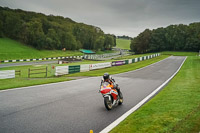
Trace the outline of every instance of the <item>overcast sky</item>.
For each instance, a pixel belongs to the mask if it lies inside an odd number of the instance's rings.
[[[28,11],[40,12],[48,15],[50,14],[68,17],[77,22],[82,22],[86,24],[93,25],[99,27],[106,33],[118,35],[127,35],[132,37],[136,36],[147,28],[154,29],[160,27],[165,27],[171,24],[188,24],[194,22],[200,22],[200,0],[0,0],[0,6],[7,7],[14,9],[18,9],[17,8]]]

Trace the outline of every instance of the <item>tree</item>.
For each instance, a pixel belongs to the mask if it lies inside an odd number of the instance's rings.
[[[95,51],[102,50],[104,43],[105,39],[104,36],[101,36],[96,40],[95,47],[94,49],[97,50]]]
[[[131,42],[131,47],[130,47],[132,51],[136,52],[137,53],[144,53],[148,51],[150,42],[151,40],[151,31],[148,29],[147,28],[144,32],[140,33],[138,37],[134,38]]]
[[[200,48],[200,23],[193,23],[189,25],[188,30],[188,37],[186,41],[185,49],[190,51],[194,51],[198,52],[198,51]]]
[[[154,51],[161,51],[165,49],[166,49],[167,46],[164,44],[166,44],[165,35],[165,29],[163,28],[159,28],[157,29],[152,31],[151,35],[151,39],[149,47],[149,51],[153,52]]]
[[[28,44],[34,46],[35,48],[42,49],[44,46],[45,40],[45,36],[42,29],[42,22],[41,24],[40,20],[36,19],[33,19],[33,20],[27,23],[26,24],[27,41]]]
[[[130,48],[137,53],[144,53],[149,51],[152,52],[168,50],[179,51],[184,51],[182,50],[191,51],[198,51],[200,48],[200,23],[193,23],[189,25],[189,26],[181,24],[177,25],[171,25],[165,28],[158,28],[151,31],[149,30],[145,30],[145,31],[141,33],[131,41],[131,45]]]
[[[46,37],[47,39],[48,37],[47,49],[61,49],[61,45],[60,47],[61,43],[57,34],[54,29],[49,29],[47,34]]]
[[[105,35],[104,48],[105,49],[107,50],[112,48],[114,45],[114,39],[112,35],[108,34],[106,35]]]

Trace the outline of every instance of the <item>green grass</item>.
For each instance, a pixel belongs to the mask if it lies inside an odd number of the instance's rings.
[[[126,49],[130,50],[130,46],[131,40],[123,39],[116,39],[117,46],[116,44],[116,46],[117,48]]]
[[[4,60],[19,59],[28,59],[39,58],[52,57],[67,56],[71,56],[84,55],[81,52],[77,51],[71,51],[53,50],[38,50],[31,47],[23,44],[19,42],[10,39],[4,38],[0,38],[0,60]]]
[[[196,56],[200,53],[196,52],[185,52],[171,51],[163,51],[165,52],[161,52],[161,54],[168,55],[181,56]]]
[[[140,109],[133,113],[122,122],[115,128],[110,132],[112,133],[139,132],[147,132],[151,133],[158,132],[167,132],[171,133],[178,132],[176,133],[191,132],[196,132],[196,133],[200,131],[200,57],[196,56],[189,56],[179,72],[165,88],[161,92],[140,108]],[[178,53],[178,55],[182,55],[186,53]],[[172,54],[177,54],[176,52]],[[186,54],[191,54],[190,52]]]
[[[163,55],[155,58],[139,62],[127,65],[120,66],[108,68],[97,70],[86,72],[71,74],[59,77],[54,77],[54,75],[55,69],[52,69],[53,64],[48,65],[48,76],[47,78],[43,78],[45,77],[45,74],[34,75],[29,78],[28,77],[28,70],[29,68],[33,69],[44,68],[47,66],[45,65],[39,65],[27,66],[23,66],[0,68],[0,70],[21,70],[21,77],[17,76],[16,77],[15,79],[6,79],[0,80],[0,90],[12,88],[28,86],[34,85],[45,84],[49,83],[65,81],[75,79],[72,77],[87,76],[101,76],[104,72],[108,72],[112,74],[115,74],[128,71],[134,70],[145,66],[156,62],[168,57],[167,55]],[[84,63],[82,62],[81,64],[85,64],[98,63],[100,62],[94,61],[84,61]],[[73,63],[70,65],[80,65],[80,63],[81,62],[76,62],[78,63]],[[59,64],[54,64],[55,66]],[[67,64],[62,64],[65,65],[69,65]]]

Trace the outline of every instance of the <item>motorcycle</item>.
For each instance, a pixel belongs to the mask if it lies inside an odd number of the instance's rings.
[[[121,105],[123,102],[123,96],[120,90],[119,94],[116,89],[113,89],[113,85],[111,85],[111,84],[107,82],[103,82],[101,85],[100,92],[103,96],[104,98],[104,103],[107,110],[111,110],[114,106]]]

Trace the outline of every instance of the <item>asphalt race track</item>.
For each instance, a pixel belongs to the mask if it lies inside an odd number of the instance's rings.
[[[65,82],[29,87],[22,88],[5,91],[0,91],[0,132],[3,133],[88,133],[92,129],[96,133],[102,130],[142,100],[164,82],[172,75],[174,74],[186,57],[176,57],[172,56],[162,61],[139,70],[115,75],[112,76],[120,86],[124,97],[124,102],[122,106],[119,106],[110,111],[105,110],[103,99],[101,95],[98,91],[100,84],[101,77],[97,77],[87,78]]]

